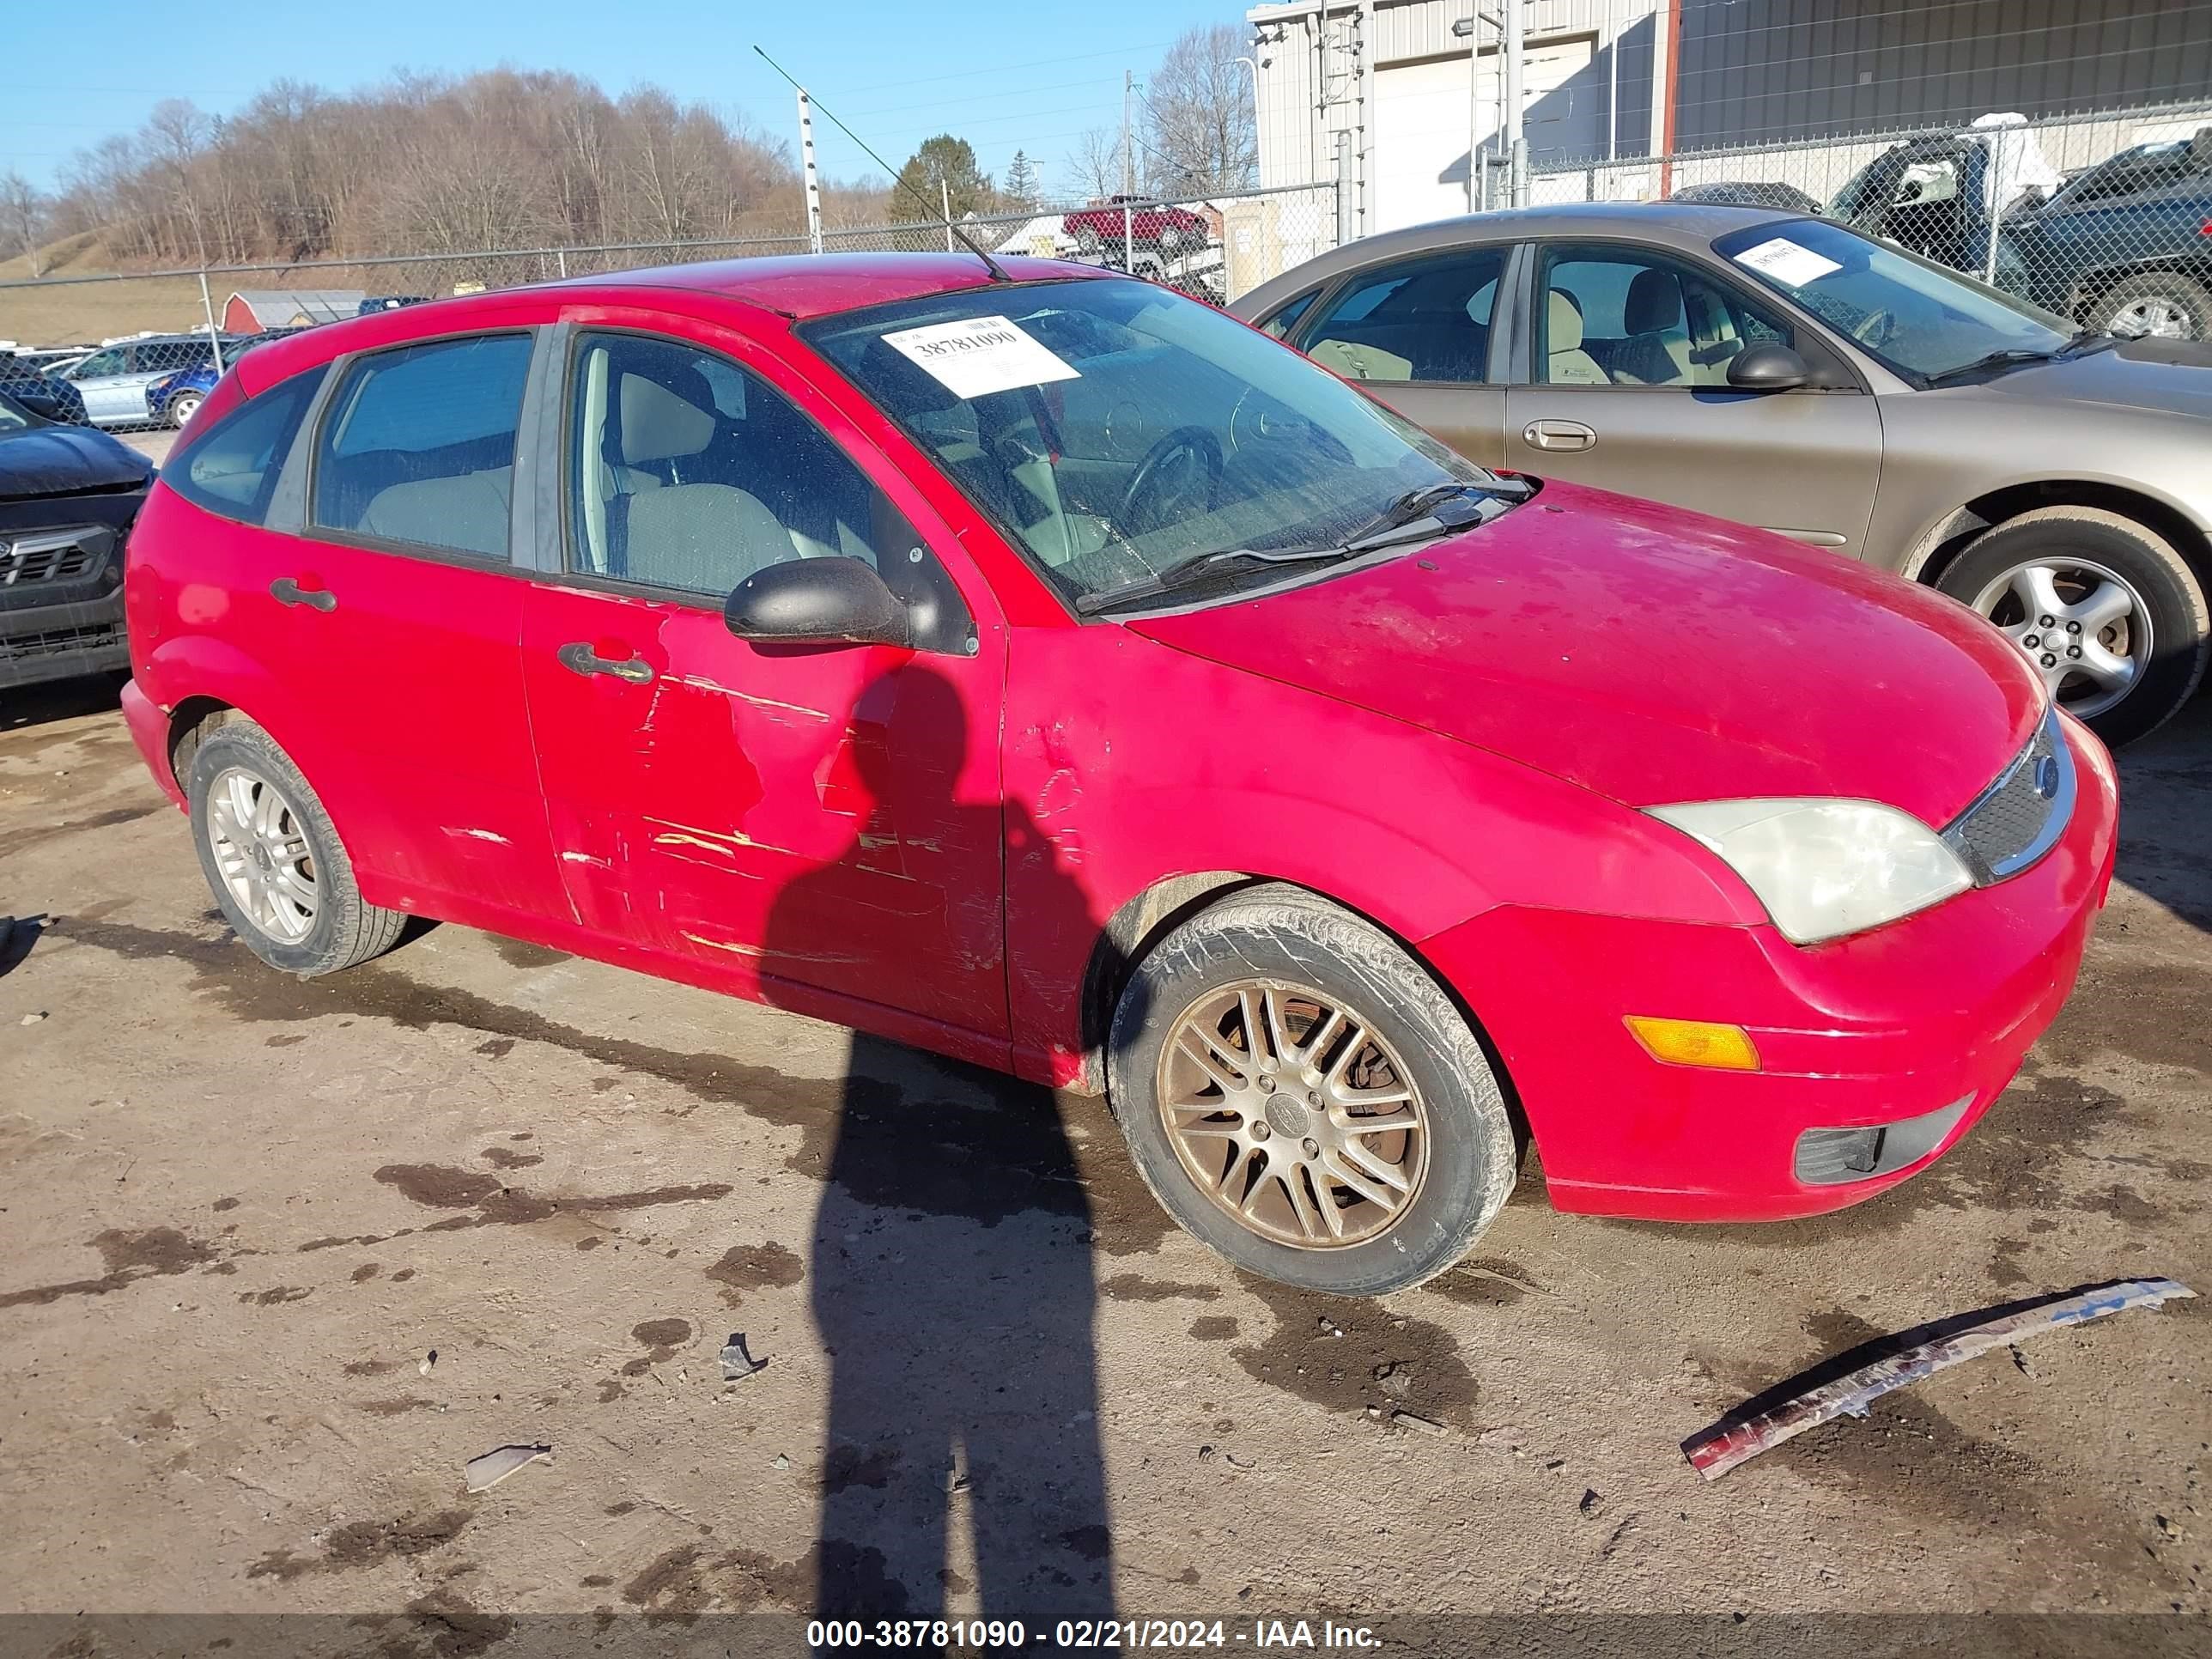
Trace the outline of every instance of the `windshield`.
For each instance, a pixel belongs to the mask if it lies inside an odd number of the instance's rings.
[[[1410,492],[1454,483],[1483,486],[1496,481],[1307,359],[1204,305],[1165,289],[1130,280],[1096,279],[986,289],[848,313],[806,325],[800,332],[904,428],[1071,601],[1138,583],[1231,550],[1284,553],[1328,547],[1360,533]],[[1264,576],[1282,568],[1253,560],[1222,578]]]
[[[1829,222],[1809,219],[1761,225],[1717,240],[1713,250],[1756,279],[1830,324],[1890,368],[1917,381],[1928,382],[2003,352],[2037,356],[2053,355],[2069,344],[2075,331],[2068,321],[1888,244]]]

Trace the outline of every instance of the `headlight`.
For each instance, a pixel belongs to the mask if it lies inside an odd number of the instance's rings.
[[[1706,845],[1746,881],[1785,937],[1807,945],[1856,933],[1918,911],[1972,886],[1972,876],[1961,860],[1927,825],[1901,810],[1860,799],[1753,799],[1660,805],[1644,810]]]

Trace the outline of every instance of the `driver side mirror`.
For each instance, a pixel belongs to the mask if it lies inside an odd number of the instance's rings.
[[[793,559],[765,567],[743,580],[729,595],[723,611],[726,628],[736,637],[747,641],[789,644],[876,643],[907,647],[913,643],[913,626],[908,611],[870,564],[848,556]]]
[[[1790,348],[1770,342],[1749,347],[1733,360],[1728,372],[1729,385],[1736,389],[1760,392],[1781,392],[1802,387],[1810,378],[1810,370],[1804,359]]]

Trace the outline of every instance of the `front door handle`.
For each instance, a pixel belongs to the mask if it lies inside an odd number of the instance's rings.
[[[562,645],[556,654],[563,665],[582,677],[605,673],[632,684],[648,684],[656,678],[654,669],[641,658],[614,659],[600,656],[589,642],[578,641]]]
[[[1533,448],[1554,452],[1572,452],[1588,450],[1595,446],[1598,437],[1594,428],[1580,422],[1547,419],[1531,422],[1524,428],[1522,434],[1525,442]]]
[[[337,602],[334,593],[325,589],[303,589],[295,579],[283,576],[272,581],[269,591],[278,602],[289,607],[305,605],[319,612],[327,613],[335,610]]]

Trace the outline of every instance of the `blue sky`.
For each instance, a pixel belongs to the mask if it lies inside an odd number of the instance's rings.
[[[1143,78],[1176,35],[1193,26],[1242,20],[1243,6],[1206,0],[1115,0],[1109,4],[1042,4],[1039,0],[814,0],[676,4],[661,0],[549,0],[525,6],[474,0],[309,0],[309,4],[220,6],[116,0],[74,4],[0,0],[0,58],[16,65],[0,108],[0,166],[50,186],[72,151],[137,125],[161,98],[183,95],[211,112],[226,113],[270,80],[287,76],[342,91],[400,70],[459,73],[497,65],[577,71],[616,93],[645,82],[726,111],[742,111],[797,146],[793,98],[752,49],[762,46],[896,166],[927,135],[949,130],[973,142],[986,170],[1000,176],[1018,145],[1041,163],[1048,186],[1062,181],[1062,161],[1087,127],[1119,125],[1123,68]],[[817,120],[817,155],[824,173],[848,179],[875,169],[835,128]]]

